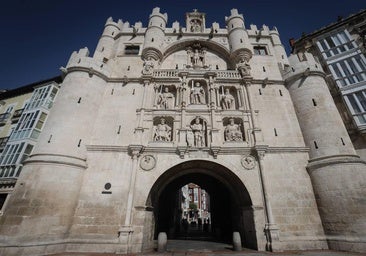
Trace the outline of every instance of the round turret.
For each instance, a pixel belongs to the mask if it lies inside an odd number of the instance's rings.
[[[103,60],[104,57],[108,59],[112,56],[111,55],[115,41],[115,37],[120,31],[123,24],[121,20],[117,20],[119,21],[117,23],[113,21],[112,17],[108,18],[105,24],[104,30],[96,48],[94,55],[94,58],[96,58],[99,60]]]
[[[270,34],[271,38],[276,57],[278,61],[278,62],[282,63],[283,66],[288,66],[289,64],[287,57],[287,55],[284,47],[281,41],[279,33],[276,27],[273,28],[273,29],[269,31],[269,36]]]
[[[142,56],[146,61],[147,59],[160,60],[162,57],[162,51],[161,47],[165,36],[165,31],[167,20],[167,14],[160,14],[160,8],[157,7],[153,9],[152,13],[149,18],[149,22],[148,26],[146,30],[144,42],[144,48],[142,52]]]
[[[231,9],[231,16],[226,17],[226,23],[228,31],[229,41],[231,48],[231,58],[237,62],[243,61],[248,62],[252,56],[253,48],[249,40],[248,34],[245,28],[244,19],[242,15],[238,13],[237,9]]]
[[[356,154],[349,136],[329,91],[325,78],[325,74],[322,69],[320,64],[316,62],[313,56],[308,53],[301,53],[297,55],[291,55],[289,59],[291,66],[284,76],[296,110],[305,141],[310,149],[310,158],[316,158],[337,155],[354,155]]]
[[[365,192],[363,188],[366,177],[365,171],[366,166],[356,153],[351,141],[326,84],[324,72],[311,54],[301,52],[296,55],[290,55],[289,60],[291,66],[284,75],[286,83],[292,98],[305,141],[310,149],[309,154],[310,158],[307,167],[312,183],[319,211],[330,249],[349,250],[350,241],[358,241],[359,237],[365,237],[365,229],[366,217],[360,203],[355,203],[355,198],[364,198]],[[355,251],[362,250],[362,245],[355,244]]]

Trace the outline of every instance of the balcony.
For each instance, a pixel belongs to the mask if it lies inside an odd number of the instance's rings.
[[[0,126],[1,126],[5,125],[9,118],[11,114],[9,113],[2,113],[4,114],[0,114]]]
[[[207,73],[212,73],[213,71],[216,75],[217,79],[230,80],[237,80],[241,79],[241,77],[240,73],[236,70],[194,70],[188,69],[186,70],[162,69],[158,70],[154,70],[153,75],[155,78],[170,79],[178,78],[181,71],[189,74],[190,75],[200,75],[198,74],[204,75]]]
[[[15,111],[14,112],[14,113],[11,119],[11,123],[13,124],[19,121],[19,119],[21,116],[24,110],[24,107],[23,109],[19,109]]]

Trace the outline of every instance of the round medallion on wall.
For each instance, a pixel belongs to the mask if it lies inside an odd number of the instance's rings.
[[[249,170],[254,168],[256,164],[256,161],[254,157],[250,155],[246,156],[245,156],[241,159],[241,163],[244,168]]]
[[[154,168],[156,164],[156,158],[155,160],[154,156],[150,155],[146,155],[142,157],[140,161],[140,166],[143,170],[148,171]]]

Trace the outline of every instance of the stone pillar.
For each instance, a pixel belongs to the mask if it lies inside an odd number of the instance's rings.
[[[253,108],[251,95],[249,91],[250,82],[246,81],[244,81],[245,91],[247,96],[248,102],[248,106],[250,110],[251,114],[251,119],[253,128],[253,132],[254,142],[256,144],[263,141],[261,130],[257,125],[257,123],[254,110]]]
[[[266,223],[264,229],[267,241],[266,246],[266,251],[272,251],[275,249],[277,249],[275,243],[279,241],[279,229],[275,223],[268,194],[268,182],[266,181],[265,170],[263,162],[266,150],[267,150],[268,146],[260,145],[262,146],[256,145],[255,148],[257,152],[258,157],[259,169],[259,174],[260,182],[262,190],[262,194],[264,203],[265,215]]]
[[[133,230],[132,221],[132,215],[134,200],[135,188],[137,171],[138,163],[138,158],[143,147],[142,145],[129,145],[129,149],[132,159],[132,163],[130,171],[130,179],[128,192],[127,201],[126,213],[124,223],[119,230],[120,243],[126,243],[126,249],[127,253],[130,253],[132,244],[131,243]]]
[[[181,88],[180,102],[182,107],[188,105],[186,104],[189,103],[188,97],[190,96],[187,93],[187,80],[188,72],[180,72],[179,75],[182,79],[180,88]]]
[[[237,89],[236,87],[236,96],[238,100],[238,109],[242,109],[243,105],[242,99],[241,89]]]

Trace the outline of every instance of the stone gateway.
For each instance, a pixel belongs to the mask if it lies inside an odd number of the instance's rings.
[[[166,234],[167,239],[178,238],[184,232],[180,196],[182,186],[189,183],[197,184],[210,195],[210,218],[205,220],[205,231],[219,241],[232,243],[233,233],[243,247],[264,251],[278,251],[300,249],[329,249],[365,251],[366,235],[365,196],[366,164],[358,157],[328,90],[325,75],[319,63],[306,51],[301,59],[296,55],[287,56],[276,28],[245,26],[243,16],[234,8],[226,19],[224,28],[217,23],[205,24],[205,14],[195,10],[186,14],[186,24],[173,23],[171,27],[167,26],[168,16],[157,8],[153,8],[146,28],[139,21],[134,25],[109,18],[94,53],[90,55],[86,48],[73,52],[64,70],[65,76],[51,112],[32,154],[25,162],[21,175],[0,219],[0,255],[40,255],[64,252],[105,252],[125,254],[155,250],[159,233]]]

